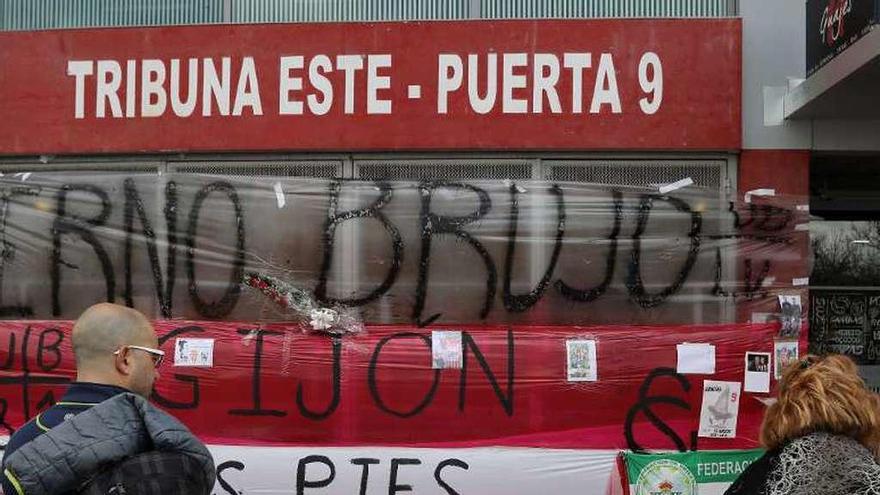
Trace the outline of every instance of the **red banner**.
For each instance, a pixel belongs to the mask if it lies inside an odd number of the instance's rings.
[[[755,447],[766,394],[744,393],[739,406],[735,439],[697,439],[704,380],[743,381],[746,351],[772,352],[777,324],[657,327],[461,327],[462,369],[432,369],[431,330],[372,325],[363,334],[341,338],[303,334],[298,328],[272,324],[164,321],[156,324],[167,357],[152,400],[181,419],[197,434],[210,443],[258,445],[384,445],[450,447],[494,445],[592,449],[632,448],[717,449]],[[6,430],[17,427],[58,398],[74,370],[69,321],[4,322],[0,330],[0,404]],[[595,340],[598,381],[569,382],[566,369],[566,342],[569,338]],[[709,375],[676,374],[676,343],[703,342],[716,345],[716,373]],[[213,367],[175,366],[175,347],[181,338],[214,339]]]
[[[0,154],[77,153],[164,151],[546,149],[736,149],[740,148],[741,76],[741,26],[739,20],[651,20],[630,20],[422,22],[417,23],[253,25],[76,30],[0,33]]]

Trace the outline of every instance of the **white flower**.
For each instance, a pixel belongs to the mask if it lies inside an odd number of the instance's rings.
[[[332,327],[337,317],[337,312],[331,309],[325,308],[311,310],[310,317],[310,323],[313,329],[318,330],[326,330]]]

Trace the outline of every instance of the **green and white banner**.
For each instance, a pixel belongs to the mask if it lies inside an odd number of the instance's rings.
[[[762,456],[764,450],[747,450],[703,451],[679,453],[649,454],[624,453],[628,481],[631,495],[721,495],[750,464]]]

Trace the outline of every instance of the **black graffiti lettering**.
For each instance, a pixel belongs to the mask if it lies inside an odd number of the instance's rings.
[[[28,372],[17,375],[0,377],[0,386],[5,385],[15,385],[21,387],[22,395],[22,403],[24,407],[24,420],[28,421],[33,418],[30,402],[31,386],[44,386],[42,385],[55,386],[66,385],[71,381],[68,377],[58,376],[46,376],[34,375]],[[37,408],[38,410],[44,405],[44,401],[40,401]]]
[[[369,465],[379,465],[381,460],[373,458],[356,458],[350,460],[351,464],[362,466],[362,471],[360,484],[359,495],[367,495],[367,491],[369,478]]]
[[[280,332],[268,331],[260,329],[238,329],[238,334],[244,336],[253,335],[256,340],[252,373],[252,399],[253,407],[249,409],[233,409],[228,412],[232,415],[253,416],[265,416],[284,417],[287,413],[281,410],[267,409],[263,409],[261,403],[261,388],[260,381],[264,340],[264,336],[278,336],[283,334]]]
[[[720,297],[724,297],[730,294],[722,289],[722,280],[723,270],[721,250],[720,248],[716,248],[716,253],[714,265],[714,284],[711,293],[716,296]]]
[[[392,340],[397,339],[415,338],[423,341],[428,349],[431,350],[431,339],[423,335],[410,332],[403,332],[394,334],[384,338],[379,341],[373,353],[369,364],[368,373],[368,383],[371,396],[378,407],[383,411],[401,418],[405,418],[414,416],[418,414],[430,404],[439,386],[440,370],[438,369],[433,370],[434,376],[432,386],[421,402],[412,409],[408,411],[400,411],[394,410],[387,406],[383,400],[379,391],[376,373],[379,360],[383,347]]]
[[[458,183],[425,181],[420,184],[421,204],[420,222],[421,232],[421,246],[416,296],[412,318],[418,326],[426,326],[438,319],[440,314],[433,315],[425,320],[421,320],[427,296],[432,237],[438,234],[452,234],[471,245],[485,263],[487,272],[486,297],[479,317],[484,320],[492,308],[496,290],[497,274],[494,262],[485,247],[477,240],[463,229],[464,226],[485,216],[491,208],[491,199],[486,191],[471,185]],[[470,215],[454,217],[436,215],[431,209],[431,203],[434,191],[439,188],[472,190],[478,197],[480,207]]]
[[[62,258],[62,236],[66,234],[76,235],[92,247],[101,265],[107,291],[106,301],[115,302],[115,279],[113,267],[107,251],[94,234],[93,228],[105,224],[111,212],[112,208],[107,192],[96,186],[86,184],[64,185],[57,193],[57,201],[56,216],[53,223],[52,232],[53,248],[50,269],[53,315],[57,317],[62,314],[60,299],[61,277],[61,265],[65,263]],[[69,193],[75,191],[88,193],[97,197],[101,203],[101,212],[93,218],[85,218],[67,213],[67,198]]]
[[[461,495],[452,486],[442,479],[441,475],[443,470],[448,467],[455,467],[466,470],[469,470],[469,465],[465,462],[459,459],[451,458],[443,461],[438,464],[434,472],[434,477],[439,486],[443,488],[447,493],[449,495]]]
[[[62,357],[60,347],[64,337],[63,332],[57,328],[48,328],[41,332],[38,340],[37,365],[43,371],[48,372],[53,370],[60,365]],[[54,360],[47,364],[45,361],[45,356],[48,352],[54,355]],[[54,341],[47,344],[47,336],[54,337]]]
[[[614,272],[617,259],[618,245],[618,237],[621,229],[623,205],[623,197],[620,191],[615,190],[611,192],[613,197],[614,221],[612,231],[609,237],[609,250],[606,259],[606,265],[604,277],[601,283],[597,286],[593,288],[585,290],[573,288],[563,281],[561,278],[556,281],[555,286],[560,293],[568,299],[581,302],[589,302],[597,299],[603,295],[613,280]]]
[[[769,245],[778,244],[791,245],[795,243],[795,239],[789,235],[765,235],[743,234],[739,234],[735,235],[716,236],[718,235],[709,236],[709,238],[713,240],[722,239],[733,239],[753,241]]]
[[[9,188],[0,188],[0,318],[17,317],[28,318],[33,316],[33,307],[21,305],[3,305],[3,284],[6,265],[14,259],[16,246],[7,236],[8,221],[10,213],[10,201],[17,196],[37,196],[40,191],[39,187],[16,186]]]
[[[189,293],[191,301],[201,316],[209,318],[222,318],[228,315],[234,308],[239,298],[241,290],[241,283],[245,261],[245,227],[242,204],[234,187],[226,181],[217,181],[206,185],[197,193],[189,215],[189,221],[186,240],[186,261]],[[199,290],[195,274],[195,241],[197,237],[199,216],[204,200],[213,192],[224,193],[232,203],[235,213],[236,237],[236,251],[226,290],[220,300],[215,302],[205,302],[199,295]]]
[[[762,231],[769,232],[779,231],[785,229],[789,224],[793,218],[793,211],[789,209],[768,205],[760,205],[761,215],[761,220],[756,223],[755,228]]]
[[[231,460],[219,464],[216,469],[217,481],[221,488],[226,491],[227,495],[241,495],[242,491],[237,491],[230,483],[223,478],[223,472],[229,469],[234,469],[238,471],[242,471],[245,469],[245,465],[239,461]]]
[[[163,279],[156,243],[156,235],[151,226],[142,200],[131,177],[124,180],[125,199],[124,216],[125,239],[124,250],[124,268],[125,282],[124,295],[126,306],[134,307],[133,296],[132,267],[132,243],[134,232],[134,221],[136,212],[142,227],[142,234],[146,243],[151,271],[162,316],[166,318],[172,318],[172,300],[176,268],[176,226],[177,214],[176,210],[177,200],[175,183],[170,180],[166,186],[166,195],[165,214],[168,231],[168,242],[166,250],[166,274]]]
[[[743,292],[731,292],[725,291],[721,286],[723,278],[723,267],[720,247],[715,247],[715,276],[711,294],[721,297],[733,297],[744,296],[750,299],[757,297],[766,297],[768,292],[763,289],[764,281],[769,274],[771,265],[770,260],[764,260],[759,271],[755,276],[752,272],[753,259],[749,258],[744,260],[745,269],[743,273]],[[743,221],[734,203],[730,202],[727,210],[733,214],[733,224],[736,229],[741,230],[751,225],[756,230],[778,231],[785,227],[792,218],[792,211],[767,205],[749,204],[749,217]],[[783,235],[760,235],[749,233],[741,233],[733,235],[719,235],[709,236],[712,240],[729,239],[743,239],[770,244],[784,244],[789,245],[793,243],[791,236]],[[769,217],[778,212],[786,212],[774,223]],[[765,212],[761,216],[758,212]]]
[[[23,372],[30,372],[29,357],[29,345],[30,337],[33,331],[31,326],[28,324],[25,328],[20,350],[21,368]],[[10,344],[10,353],[12,353],[12,347],[15,341],[14,336],[12,336]]]
[[[744,259],[745,270],[744,271],[744,289],[746,297],[750,299],[757,296],[762,297],[766,297],[769,292],[763,288],[764,282],[769,273],[771,266],[770,260],[765,260],[762,265],[760,272],[755,276],[754,281],[752,275],[752,259]]]
[[[744,220],[737,210],[734,202],[729,202],[728,211],[732,213],[734,217],[734,227],[740,230],[750,226],[756,230],[766,232],[777,232],[786,228],[794,218],[794,213],[791,209],[765,204],[748,203],[748,218]]]
[[[640,413],[644,414],[654,427],[663,433],[675,443],[677,449],[682,452],[687,451],[687,446],[680,436],[651,410],[652,406],[659,404],[666,404],[687,410],[691,409],[689,404],[679,397],[665,396],[655,396],[649,395],[651,386],[655,379],[663,377],[670,377],[676,380],[681,386],[686,394],[690,389],[691,385],[687,378],[671,368],[656,368],[650,372],[640,387],[637,401],[629,410],[625,419],[624,430],[628,448],[634,452],[643,453],[648,452],[636,441],[633,429],[636,417]],[[696,434],[691,434],[691,445],[695,450],[696,444]]]
[[[32,419],[31,400],[31,387],[37,385],[59,385],[69,383],[70,379],[64,376],[51,376],[34,375],[30,368],[30,342],[33,329],[29,324],[25,329],[21,341],[20,356],[22,373],[0,377],[0,385],[16,385],[21,387],[23,410],[25,421]],[[15,353],[15,337],[10,337],[9,346],[10,356]],[[46,406],[47,400],[45,395],[37,404],[37,411]],[[15,359],[7,356],[7,369],[11,369]],[[54,403],[53,395],[49,395],[48,403]],[[37,357],[38,365],[41,361]]]
[[[686,202],[678,198],[668,196],[642,195],[636,231],[633,235],[631,258],[626,284],[631,298],[643,308],[653,308],[662,303],[665,299],[679,291],[687,279],[697,259],[701,243],[702,217],[700,213],[692,210]],[[686,261],[673,282],[656,294],[649,294],[646,290],[642,278],[640,262],[641,254],[641,237],[644,233],[655,200],[661,200],[670,203],[678,210],[690,214],[691,224],[688,236],[690,240],[690,247]]]
[[[733,216],[733,225],[735,229],[740,230],[752,223],[754,220],[750,218],[749,220],[743,221],[736,207],[736,203],[731,200],[728,204],[728,210]]]
[[[524,295],[514,295],[511,291],[511,284],[518,226],[519,207],[518,202],[518,189],[516,184],[511,184],[510,189],[511,201],[507,251],[505,263],[505,276],[503,286],[503,299],[505,307],[510,311],[521,312],[526,311],[540,300],[554,272],[560,253],[565,230],[565,204],[562,189],[557,185],[551,186],[550,191],[556,198],[557,214],[557,228],[554,247],[549,264],[542,278],[534,289]]]
[[[717,234],[705,235],[704,238],[711,240],[743,240],[754,241],[770,245],[775,244],[779,244],[790,245],[794,243],[794,239],[790,236],[784,235],[760,235],[739,233],[741,234]]]
[[[322,237],[323,241],[323,261],[314,296],[321,302],[327,304],[339,304],[351,306],[360,306],[371,302],[377,299],[387,292],[394,284],[399,274],[403,260],[404,244],[399,230],[395,227],[381,210],[390,202],[393,193],[390,185],[384,181],[376,181],[376,185],[380,190],[380,195],[372,204],[365,208],[342,212],[338,211],[342,180],[338,179],[331,181],[328,214]],[[379,220],[392,242],[392,258],[388,273],[382,283],[367,295],[349,299],[340,299],[328,297],[327,292],[328,277],[332,267],[336,229],[342,222],[357,218],[373,218]]]
[[[8,332],[8,343],[7,347],[6,358],[0,366],[0,370],[7,370],[11,369],[14,362],[16,339],[16,333],[12,332]]]
[[[0,398],[0,428],[6,431],[6,435],[10,436],[15,432],[11,425],[8,424],[6,420],[6,416],[8,409],[8,403],[6,399]],[[3,450],[5,448],[5,444],[0,446],[0,450]]]
[[[332,375],[333,382],[332,385],[333,395],[331,401],[323,411],[317,412],[311,410],[305,405],[303,385],[301,381],[298,385],[296,399],[299,412],[305,417],[314,420],[322,420],[328,418],[336,409],[340,403],[341,389],[341,352],[342,344],[341,339],[337,337],[332,337],[333,366]]]
[[[53,391],[47,391],[43,396],[37,403],[36,408],[38,412],[41,412],[55,404],[55,399]]]
[[[33,307],[30,306],[15,305],[11,306],[6,306],[0,307],[0,318],[19,318],[28,319],[34,317],[34,312]]]
[[[755,230],[766,232],[773,232],[785,229],[793,218],[793,213],[791,210],[770,205],[764,204],[759,205],[754,203],[749,203],[749,212],[750,218],[744,225],[752,224]]]
[[[462,343],[463,351],[459,393],[459,411],[463,413],[465,406],[469,350],[471,351],[488,379],[496,396],[499,400],[508,416],[512,416],[514,412],[514,385],[515,365],[514,338],[512,329],[508,329],[507,334],[507,393],[502,392],[497,379],[484,356],[468,332],[462,332]]]
[[[21,368],[25,375],[29,372],[28,351],[28,346],[30,338],[31,332],[31,327],[29,324],[25,329],[24,336],[22,339],[22,344],[20,354],[21,364]]]
[[[32,330],[29,324],[25,329],[25,333],[22,339],[22,345],[20,354],[22,375],[22,394],[25,411],[25,418],[29,420],[30,418],[30,390],[28,384],[30,376],[29,361],[29,354],[28,350],[29,342]]]
[[[51,305],[53,316],[63,316],[64,275],[67,269],[77,269],[70,254],[92,256],[100,263],[109,301],[118,295],[131,307],[136,299],[138,270],[149,271],[154,288],[144,287],[157,298],[161,317],[172,317],[179,236],[185,235],[188,294],[193,308],[204,318],[229,317],[240,298],[246,243],[244,211],[247,202],[228,181],[199,182],[189,212],[185,234],[177,212],[179,185],[172,181],[165,183],[165,221],[168,236],[165,248],[160,218],[151,218],[150,187],[131,177],[121,177],[123,197],[118,206],[109,202],[110,185],[68,184],[57,190],[50,263]],[[517,271],[524,269],[520,225],[525,194],[514,183],[502,192],[510,201],[501,299],[507,312],[527,312],[543,299],[550,284],[566,300],[590,302],[607,293],[616,277],[624,279],[631,300],[643,308],[655,308],[680,291],[692,275],[697,256],[706,240],[741,239],[760,242],[793,244],[798,238],[786,230],[798,218],[794,208],[776,206],[760,201],[747,205],[730,201],[727,206],[735,228],[731,230],[727,211],[710,210],[724,217],[725,232],[703,233],[703,214],[681,199],[660,195],[641,195],[628,270],[622,276],[614,273],[621,257],[620,237],[623,230],[623,192],[609,189],[611,201],[605,200],[601,207],[614,215],[606,259],[599,261],[604,273],[596,283],[587,283],[578,273],[558,274],[568,222],[573,214],[559,185],[548,185],[556,210],[556,234],[539,281],[518,287]],[[321,303],[361,306],[391,294],[400,280],[405,252],[403,237],[388,208],[396,192],[387,181],[351,185],[341,179],[331,180],[327,192],[329,204],[322,234],[323,253],[314,295]],[[419,183],[419,265],[415,281],[416,291],[409,318],[419,326],[428,326],[442,316],[430,307],[436,284],[432,284],[431,262],[437,279],[437,256],[447,255],[438,251],[446,239],[469,245],[457,254],[473,250],[487,269],[485,299],[479,297],[479,316],[485,319],[492,310],[497,288],[497,259],[490,255],[474,224],[490,215],[493,198],[485,189],[463,183],[430,180]],[[373,221],[343,223],[359,219],[379,221],[391,245],[386,272],[376,286],[363,285],[355,294],[333,294],[331,275],[337,257],[339,228],[353,224],[376,225]],[[690,251],[673,280],[650,286],[646,252],[649,232],[659,213],[658,201],[671,205],[674,214],[690,215]],[[40,187],[3,185],[0,189],[0,317],[32,317],[35,309],[25,304],[3,304],[17,302],[8,294],[4,300],[3,284],[8,282],[13,256],[20,251],[17,220],[26,228],[30,218],[17,219],[17,206],[35,207],[22,197],[40,195]],[[207,245],[199,235],[199,222],[205,236],[206,213],[218,204],[231,213],[222,222],[235,222],[235,241],[221,253],[206,253]],[[449,191],[475,197],[473,209],[463,216],[445,216],[441,192]],[[367,203],[346,211],[340,206],[347,188],[376,184],[378,191]],[[122,207],[120,229],[126,230],[117,254],[102,237],[114,207]],[[712,294],[739,296],[722,277],[740,278],[716,269]],[[202,265],[213,254],[229,254],[218,276]],[[113,259],[123,264],[122,288],[116,295]],[[78,245],[61,247],[71,237]],[[578,223],[588,220],[575,211]],[[374,229],[377,240],[385,236]],[[545,205],[550,215],[554,206]],[[436,242],[436,235],[448,234]]]
[[[328,457],[321,455],[310,455],[299,460],[297,470],[297,495],[304,495],[306,488],[322,488],[330,485],[335,478],[336,472],[335,466],[332,461]],[[323,479],[317,480],[306,480],[306,473],[307,465],[317,463],[324,464],[329,470],[329,475]]]
[[[171,409],[194,409],[198,407],[200,403],[200,392],[199,381],[197,377],[193,375],[174,373],[173,376],[178,381],[191,384],[192,390],[191,398],[185,402],[174,401],[163,397],[154,389],[151,395],[151,400],[160,406]],[[173,330],[158,339],[160,347],[173,338],[184,335],[204,332],[203,328],[199,326],[185,326]]]
[[[398,471],[400,466],[411,465],[420,465],[421,463],[420,459],[406,458],[391,458],[391,470],[388,495],[394,495],[401,492],[413,491],[412,485],[404,484],[398,484]]]
[[[753,261],[750,257],[744,260],[744,264],[743,285],[744,289],[742,293],[734,292],[732,293],[722,290],[722,258],[720,248],[716,248],[715,262],[714,267],[715,272],[714,281],[714,285],[711,293],[716,296],[722,297],[743,295],[749,299],[757,297],[767,297],[769,291],[764,287],[764,283],[771,269],[771,260],[764,260],[761,266],[761,270],[757,274],[753,274]]]

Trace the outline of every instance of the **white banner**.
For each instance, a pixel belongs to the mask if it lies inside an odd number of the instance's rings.
[[[308,495],[391,495],[401,493],[413,493],[421,495],[527,495],[553,494],[604,495],[608,492],[618,450],[575,450],[520,448],[489,448],[437,449],[381,447],[259,447],[212,445],[211,449],[218,471],[218,480],[213,495],[278,495],[285,494]]]

